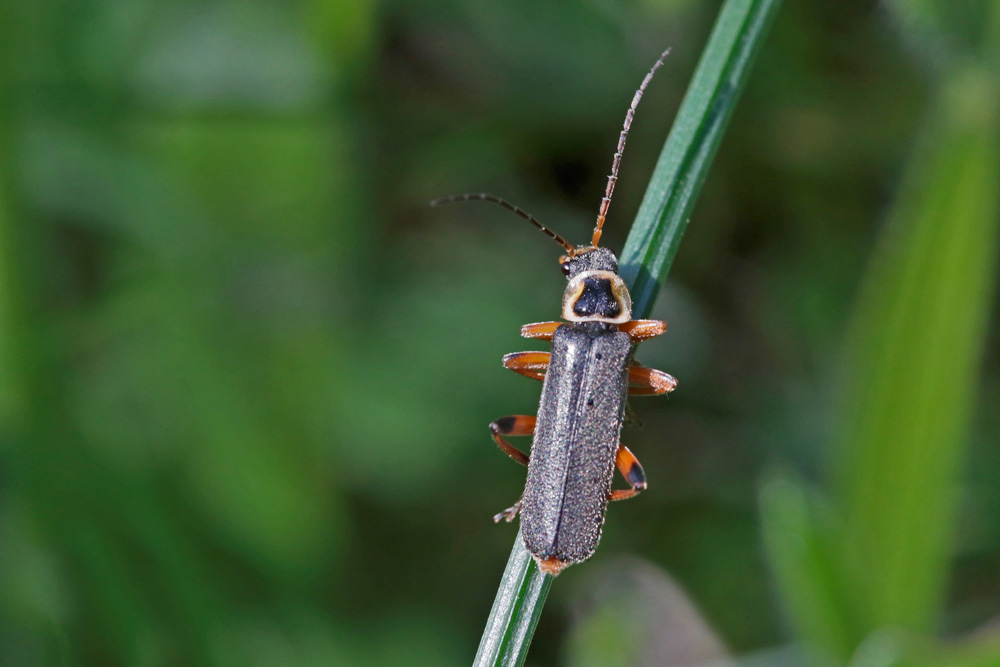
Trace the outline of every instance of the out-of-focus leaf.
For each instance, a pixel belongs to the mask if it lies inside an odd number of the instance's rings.
[[[310,0],[302,4],[303,23],[313,36],[316,43],[330,55],[331,68],[336,68],[336,75],[355,72],[359,75],[363,72],[360,61],[367,56],[375,44],[376,10],[377,4],[371,0],[339,0],[335,3],[324,0]]]
[[[984,46],[988,49],[995,49],[988,43],[991,38],[991,18],[995,16],[997,3],[993,0],[963,0],[959,2],[938,2],[934,0],[890,0],[887,4],[899,18],[904,35],[915,50],[930,55],[933,60],[945,60],[954,61],[981,51]]]
[[[565,664],[577,667],[592,667],[674,665],[712,665],[716,667],[729,667],[734,664],[729,659],[725,648],[704,617],[677,583],[658,567],[636,560],[620,560],[603,567],[598,584],[587,587],[587,599],[573,606],[581,610],[567,637]]]
[[[765,484],[760,493],[764,543],[790,623],[820,664],[841,662],[850,655],[858,641],[852,622],[851,608],[844,599],[844,581],[835,561],[836,553],[831,547],[831,527],[823,522],[816,506],[800,483],[789,479],[775,479]]]
[[[294,110],[316,106],[322,97],[329,74],[302,39],[300,33],[284,11],[267,3],[224,3],[211,4],[196,12],[183,5],[169,5],[155,27],[137,64],[134,88],[143,97],[163,108],[250,108],[262,110]]]
[[[997,667],[1000,663],[1000,635],[993,631],[973,638],[947,642],[936,641],[904,632],[894,630],[877,632],[865,640],[851,660],[850,667]]]
[[[0,183],[0,333],[0,401],[0,424],[11,425],[23,415],[25,407],[23,403],[26,399],[24,383],[27,379],[28,373],[25,367],[26,357],[23,315],[23,297],[20,271],[12,269],[17,261],[15,233],[7,206],[6,188]],[[0,143],[0,157],[5,146]]]
[[[43,215],[67,221],[93,232],[111,235],[149,251],[159,258],[186,258],[204,248],[215,235],[203,208],[184,192],[185,186],[141,156],[112,145],[75,126],[50,117],[33,118],[20,135],[18,144],[19,176],[28,203]]]
[[[207,210],[217,232],[222,232],[225,245],[236,242],[261,243],[269,249],[308,248],[313,252],[336,253],[337,264],[349,261],[348,253],[356,249],[353,241],[359,233],[352,224],[357,214],[356,177],[346,165],[349,161],[350,139],[347,128],[313,117],[289,119],[249,118],[237,123],[223,123],[212,117],[180,117],[161,122],[137,124],[131,134],[137,145],[172,177],[193,185],[198,202]]]
[[[867,631],[888,625],[923,631],[932,629],[941,609],[957,491],[957,474],[963,457],[966,428],[973,407],[986,322],[994,289],[1000,204],[1000,135],[996,79],[980,70],[969,70],[950,76],[920,152],[914,154],[879,250],[866,279],[849,344],[850,381],[844,386],[846,426],[836,460],[838,498],[844,513],[843,556],[852,568],[859,621]]]

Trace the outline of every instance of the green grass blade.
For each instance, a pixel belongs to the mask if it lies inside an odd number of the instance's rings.
[[[1000,663],[1000,634],[994,632],[976,633],[972,636],[958,641],[942,641],[897,630],[877,632],[863,643],[852,657],[848,667],[997,667]]]
[[[991,72],[973,69],[949,73],[923,143],[924,149],[915,154],[890,217],[882,245],[865,280],[848,348],[852,375],[844,390],[843,437],[835,462],[837,499],[844,514],[843,553],[862,606],[858,614],[866,632],[890,625],[916,631],[932,631],[942,606],[960,470],[995,283],[1000,209],[1000,103],[997,79]]]
[[[752,63],[777,12],[780,0],[731,0],[724,4],[655,169],[650,183],[621,255],[622,276],[630,287],[634,317],[644,317],[650,312],[660,287],[675,257],[699,193],[739,96],[746,84]]]
[[[762,533],[764,545],[790,623],[797,634],[802,637],[814,664],[843,664],[844,656],[850,656],[861,637],[852,624],[851,605],[844,597],[845,590],[842,573],[833,559],[835,552],[830,543],[831,532],[819,505],[798,480],[787,478],[774,478],[763,485],[760,494]]]
[[[524,663],[529,645],[554,576],[541,572],[534,560],[525,547],[519,530],[492,609],[474,663],[475,667],[483,667],[493,665],[520,665]]]
[[[728,0],[724,4],[656,168],[639,213],[628,237],[621,257],[622,275],[632,291],[634,317],[641,318],[649,314],[659,288],[676,253],[694,203],[740,93],[743,89],[754,57],[779,6],[779,0]],[[525,548],[519,531],[477,654],[475,665],[522,665],[553,577],[541,573]]]

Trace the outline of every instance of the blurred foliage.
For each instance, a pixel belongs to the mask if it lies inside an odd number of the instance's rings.
[[[776,482],[765,491],[763,504],[771,555],[798,629],[811,647],[837,664],[845,664],[865,637],[884,628],[929,632],[938,626],[943,610],[952,552],[956,507],[961,495],[960,474],[979,380],[985,331],[995,292],[1000,204],[1000,74],[984,65],[999,51],[994,43],[980,43],[983,51],[945,59],[937,75],[935,99],[903,178],[861,292],[848,341],[837,416],[839,447],[832,450],[833,507],[810,501],[794,481]],[[972,659],[942,649],[935,658],[910,656],[898,663],[893,651],[879,653],[866,644],[853,664],[965,664],[1000,663],[1000,651],[974,652]],[[949,10],[926,14],[901,1],[897,11],[947,37],[950,33]],[[993,5],[971,3],[963,10],[979,9],[980,19],[1000,21],[1000,10]],[[962,41],[965,48],[981,40]]]
[[[524,473],[495,450],[484,425],[500,415],[531,412],[539,386],[501,371],[501,354],[530,347],[516,335],[519,324],[554,317],[562,284],[555,247],[520,222],[490,208],[432,212],[424,202],[443,193],[483,190],[513,199],[574,241],[588,235],[625,109],[645,70],[666,45],[673,51],[644,100],[630,138],[605,239],[618,250],[719,5],[693,2],[337,2],[38,0],[0,4],[0,566],[0,661],[4,664],[444,665],[470,661],[514,532],[488,520],[517,496]],[[1000,364],[994,318],[999,16],[993,1],[816,3],[786,0],[707,181],[678,261],[652,315],[670,321],[670,334],[641,348],[641,360],[676,374],[681,386],[669,401],[635,401],[640,428],[623,435],[647,469],[652,487],[636,501],[612,507],[601,548],[590,565],[562,574],[534,640],[532,664],[569,664],[584,651],[614,656],[617,641],[665,636],[677,619],[751,664],[797,664],[791,641],[845,664],[994,665],[996,638],[982,629],[1000,614],[1000,455]],[[601,595],[622,553],[640,555],[651,593],[649,627],[618,633]],[[768,474],[761,517],[754,499]]]

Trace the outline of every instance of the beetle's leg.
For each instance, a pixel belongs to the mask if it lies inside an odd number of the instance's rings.
[[[495,523],[499,523],[500,520],[504,520],[509,523],[516,517],[519,512],[521,507],[522,499],[519,499],[514,505],[497,514],[493,518]]]
[[[677,380],[665,372],[639,365],[634,365],[629,368],[628,373],[629,388],[628,393],[632,395],[647,395],[668,393],[676,388]]]
[[[502,450],[515,461],[524,465],[528,465],[528,456],[507,442],[501,435],[516,436],[533,435],[537,417],[528,415],[514,415],[503,417],[493,422],[489,426],[493,439]]]
[[[644,471],[638,460],[628,448],[619,443],[616,458],[617,467],[630,485],[630,489],[620,489],[612,490],[609,499],[614,500],[620,500],[630,498],[636,495],[647,487]]]
[[[639,319],[641,320],[632,320],[618,326],[619,331],[628,334],[634,344],[663,334],[668,328],[664,321]]]
[[[551,356],[549,352],[518,352],[504,355],[502,362],[504,367],[527,377],[535,379],[542,380],[548,367]]]
[[[534,339],[552,340],[556,329],[564,323],[559,321],[552,321],[550,322],[542,322],[527,324],[522,326],[520,332],[523,337]]]

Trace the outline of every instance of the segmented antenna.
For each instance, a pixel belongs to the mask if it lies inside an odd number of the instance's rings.
[[[645,90],[657,69],[662,65],[664,60],[671,50],[666,49],[647,74],[634,96],[625,118],[616,153],[613,158],[612,172],[609,176],[605,194],[602,200],[592,240],[592,246],[597,247],[602,234],[602,228],[607,214],[618,175],[620,162],[628,133],[631,126],[636,108]]]
[[[528,221],[563,247],[571,258],[575,253],[575,248],[571,245],[561,236],[543,225],[531,215],[518,207],[500,198],[484,193],[477,194],[465,194],[453,195],[436,199],[430,202],[431,207],[445,204],[478,200],[490,202],[497,204]]]

